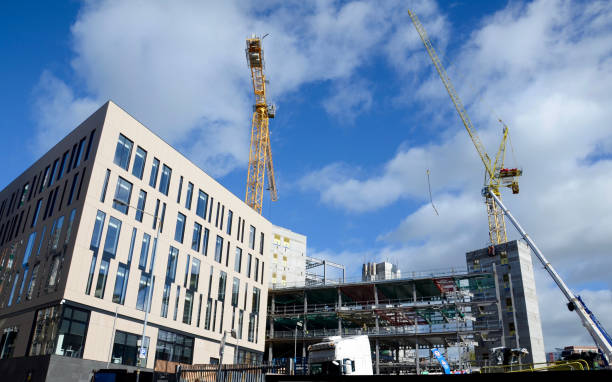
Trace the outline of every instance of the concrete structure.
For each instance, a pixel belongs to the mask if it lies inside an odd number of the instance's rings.
[[[379,263],[369,263],[363,264],[362,269],[362,281],[387,280],[401,278],[401,272],[397,266],[388,262],[383,262]]]
[[[375,374],[418,373],[425,370],[440,371],[440,367],[429,349],[436,347],[446,353],[450,348],[455,355],[462,354],[461,362],[456,355],[451,366],[456,369],[465,369],[468,365],[466,348],[473,346],[476,340],[486,334],[499,335],[500,329],[498,320],[480,316],[480,307],[496,309],[495,290],[492,273],[468,273],[464,271],[433,275],[429,273],[409,278],[346,283],[323,284],[270,289],[268,296],[268,328],[266,342],[268,360],[298,357],[297,365],[305,365],[308,345],[319,342],[330,336],[368,335],[372,350]],[[473,301],[474,295],[489,297]]]
[[[503,329],[503,335],[498,337],[490,336],[480,339],[481,346],[477,347],[476,357],[478,361],[488,359],[489,355],[487,349],[498,347],[519,348],[526,348],[530,354],[524,359],[523,363],[546,363],[541,323],[530,249],[524,241],[511,241],[506,243],[469,252],[465,255],[469,272],[492,272],[496,274],[500,304],[498,310],[490,306],[483,311],[483,317],[500,317]]]
[[[143,322],[147,321],[142,365],[150,369],[174,363],[211,363],[219,357],[219,344],[225,331],[236,330],[237,340],[227,335],[224,362],[261,360],[264,347],[269,255],[272,241],[272,225],[195,165],[112,102],[107,102],[0,192],[0,358],[54,355],[127,365],[137,365]],[[237,342],[241,351],[235,355]]]
[[[307,244],[307,237],[282,227],[277,226],[273,226],[272,256],[270,269],[271,275],[270,282],[273,287],[276,285],[284,286],[291,285],[303,285],[305,281]]]

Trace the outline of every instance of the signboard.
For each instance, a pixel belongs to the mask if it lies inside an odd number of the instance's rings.
[[[145,358],[147,357],[147,349],[145,347],[141,347],[140,350],[139,357],[144,359]]]
[[[445,359],[441,352],[436,348],[432,348],[431,350],[433,354],[436,358],[444,370],[445,375],[446,374],[450,374],[450,369],[448,363]]]

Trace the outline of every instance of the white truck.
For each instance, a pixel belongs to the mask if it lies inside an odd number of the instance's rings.
[[[368,336],[364,335],[344,337],[336,336],[326,338],[323,342],[308,346],[309,354],[308,358],[310,375],[328,375],[332,376],[343,375],[373,375],[372,363],[370,345]]]

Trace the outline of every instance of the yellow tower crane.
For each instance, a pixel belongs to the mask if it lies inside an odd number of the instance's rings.
[[[504,168],[506,140],[508,139],[508,127],[500,120],[503,126],[503,135],[501,143],[493,164],[490,157],[486,152],[466,111],[430,41],[425,29],[412,11],[408,10],[409,15],[451,99],[485,167],[485,185],[489,187],[490,191],[500,198],[500,187],[510,187],[515,195],[519,193],[518,177],[522,175],[522,170],[516,168],[510,169]],[[503,211],[497,206],[490,194],[485,194],[485,202],[488,214],[489,236],[491,244],[499,244],[507,241],[507,236]]]
[[[246,40],[246,58],[251,72],[252,82],[255,98],[253,111],[249,163],[245,201],[248,205],[260,214],[262,213],[263,192],[266,168],[268,172],[268,184],[272,201],[277,201],[277,196],[270,143],[269,126],[269,119],[275,117],[275,105],[268,105],[266,99],[266,81],[264,73],[264,59],[261,38],[253,36]]]

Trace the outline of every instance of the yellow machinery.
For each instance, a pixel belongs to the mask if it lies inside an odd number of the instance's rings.
[[[258,213],[262,213],[263,190],[265,179],[266,167],[268,171],[268,184],[272,201],[277,201],[277,193],[274,175],[269,130],[269,118],[275,118],[275,110],[274,105],[268,105],[266,99],[266,79],[263,71],[265,66],[261,39],[254,36],[246,41],[246,58],[251,72],[253,89],[255,96],[255,103],[253,109],[252,125],[248,172],[245,202]]]
[[[431,43],[424,28],[414,13],[408,9],[409,15],[426,48],[429,55],[473,143],[485,167],[485,184],[496,196],[500,197],[500,187],[510,187],[515,195],[519,192],[518,177],[522,175],[522,170],[516,168],[510,169],[504,168],[506,140],[508,139],[508,127],[500,120],[503,126],[503,135],[501,143],[493,164],[477,134],[465,109]],[[488,216],[490,244],[499,244],[507,241],[505,222],[503,212],[496,205],[491,197],[487,194],[485,200]]]

